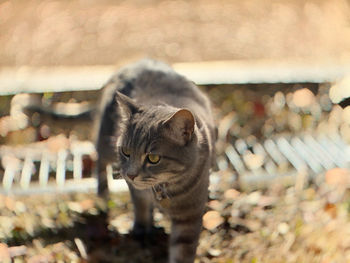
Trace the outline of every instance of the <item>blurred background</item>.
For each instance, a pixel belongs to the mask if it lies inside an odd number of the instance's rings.
[[[141,243],[135,241],[129,232],[132,226],[132,206],[124,184],[109,175],[109,187],[113,193],[108,203],[101,202],[95,195],[96,183],[93,173],[95,156],[91,133],[93,117],[102,86],[117,69],[126,64],[144,58],[153,58],[172,64],[177,71],[195,82],[211,98],[219,132],[216,166],[211,175],[210,198],[204,219],[204,228],[198,250],[197,262],[350,262],[350,204],[349,200],[350,172],[350,37],[350,2],[345,0],[302,0],[284,1],[272,0],[218,1],[200,0],[178,1],[147,0],[115,1],[74,0],[46,1],[30,0],[26,1],[0,1],[0,262],[17,262],[164,262],[169,222],[157,209],[155,216],[156,226],[162,229],[153,240]]]
[[[32,0],[28,1],[1,1],[0,10],[0,43],[0,66],[21,66],[102,65],[108,64],[117,65],[147,56],[152,58],[164,60],[170,63],[177,62],[246,59],[277,59],[296,58],[319,59],[347,59],[350,54],[350,34],[348,24],[349,12],[349,2],[345,0],[320,0],[308,1],[304,0],[282,1],[273,0],[261,1],[257,0],[239,1],[218,1],[214,3],[208,0],[172,1],[149,0],[113,1],[104,0],[100,1],[42,1]]]

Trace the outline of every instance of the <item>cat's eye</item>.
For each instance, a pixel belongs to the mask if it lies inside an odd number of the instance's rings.
[[[152,164],[157,164],[160,160],[160,156],[156,154],[148,154],[147,157],[148,162]]]
[[[130,157],[131,152],[129,151],[131,150],[125,147],[122,147],[121,150],[124,156],[129,157]]]

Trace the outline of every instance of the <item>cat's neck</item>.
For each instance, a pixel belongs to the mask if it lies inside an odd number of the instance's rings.
[[[210,166],[210,161],[208,161],[208,157],[210,153],[210,149],[208,144],[208,140],[203,135],[203,131],[204,127],[203,126],[199,129],[196,125],[193,141],[196,145],[197,151],[194,157],[191,167],[187,170],[180,176],[162,186],[165,191],[170,198],[173,198],[173,196],[180,195],[180,193],[189,191],[193,188],[195,188],[201,183],[203,183],[203,181],[206,176],[206,172]]]

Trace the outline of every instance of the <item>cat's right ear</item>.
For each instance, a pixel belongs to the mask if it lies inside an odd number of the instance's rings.
[[[116,90],[115,99],[116,100],[118,107],[122,110],[122,114],[126,117],[128,118],[139,111],[139,109],[133,100],[127,96],[117,91]]]
[[[195,120],[193,115],[190,110],[185,109],[181,109],[176,112],[167,120],[163,123],[164,131],[164,135],[176,143],[181,145],[184,146],[190,141],[191,141],[194,131],[195,124]]]

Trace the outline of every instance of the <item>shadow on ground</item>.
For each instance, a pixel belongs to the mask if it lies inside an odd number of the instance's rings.
[[[96,215],[86,214],[82,214],[74,223],[71,227],[59,228],[52,229],[48,228],[42,228],[36,231],[33,236],[25,235],[23,229],[16,229],[17,234],[5,242],[10,246],[29,245],[36,239],[40,239],[41,243],[46,246],[63,242],[72,250],[77,252],[82,258],[80,262],[102,263],[106,262],[135,263],[161,263],[166,262],[167,254],[168,234],[165,233],[163,228],[155,228],[151,236],[136,236],[131,233],[125,234],[121,234],[113,230],[108,230],[108,217],[107,213],[103,212]],[[80,240],[83,244],[83,248],[78,246],[76,240]],[[84,250],[88,256],[84,258]]]

